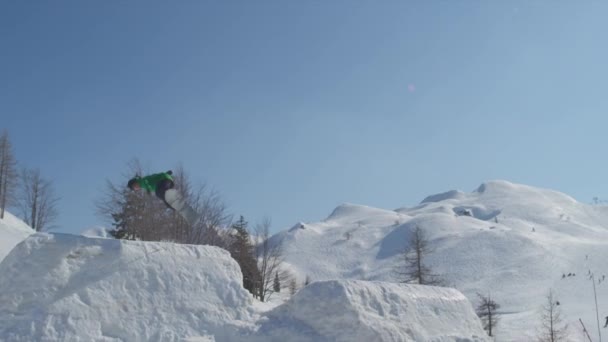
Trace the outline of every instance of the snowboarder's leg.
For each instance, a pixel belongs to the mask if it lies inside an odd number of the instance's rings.
[[[174,182],[168,179],[164,179],[166,180],[163,180],[157,184],[156,191],[156,196],[162,200],[168,208],[175,210],[166,200],[165,198],[165,194],[167,190],[174,188]]]

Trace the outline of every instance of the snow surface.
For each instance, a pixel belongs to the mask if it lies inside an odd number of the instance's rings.
[[[487,341],[471,305],[461,293],[453,289],[341,280],[312,283],[282,305],[273,309],[267,304],[257,303],[242,286],[242,276],[237,264],[226,251],[216,247],[128,241],[60,234],[39,233],[28,238],[14,248],[0,265],[0,341],[217,341],[235,342],[290,341]]]

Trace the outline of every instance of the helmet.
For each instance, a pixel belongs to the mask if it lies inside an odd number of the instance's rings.
[[[133,186],[138,183],[138,177],[134,177],[136,178],[133,178],[129,180],[127,185],[129,189],[133,190]]]

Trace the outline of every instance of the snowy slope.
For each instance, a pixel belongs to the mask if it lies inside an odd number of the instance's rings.
[[[570,326],[571,338],[576,341],[583,338],[578,319],[582,318],[597,340],[592,284],[586,276],[591,272],[600,277],[608,274],[608,229],[608,207],[583,204],[559,192],[501,181],[492,181],[483,184],[471,193],[452,191],[427,197],[417,207],[386,210],[351,204],[345,204],[335,209],[326,220],[315,223],[301,223],[273,237],[274,241],[284,241],[287,264],[302,282],[307,275],[314,280],[337,279],[358,279],[382,281],[397,281],[394,271],[411,232],[417,226],[425,231],[435,251],[428,259],[428,265],[437,273],[442,275],[448,284],[462,291],[473,303],[477,302],[477,293],[490,294],[502,307],[502,318],[498,331],[498,341],[521,341],[534,339],[540,324],[540,308],[549,289],[553,289],[561,303],[560,309]],[[600,317],[608,316],[608,283],[597,284]],[[576,276],[561,278],[563,273],[575,273]]]
[[[0,219],[0,261],[11,251],[13,247],[30,235],[35,231],[22,221],[5,211],[4,219]]]

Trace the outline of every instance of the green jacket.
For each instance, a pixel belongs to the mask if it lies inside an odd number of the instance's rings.
[[[173,177],[168,172],[159,173],[150,175],[144,177],[140,177],[136,178],[137,183],[139,184],[141,188],[149,192],[155,192],[158,183],[163,180],[168,179],[173,181]]]

